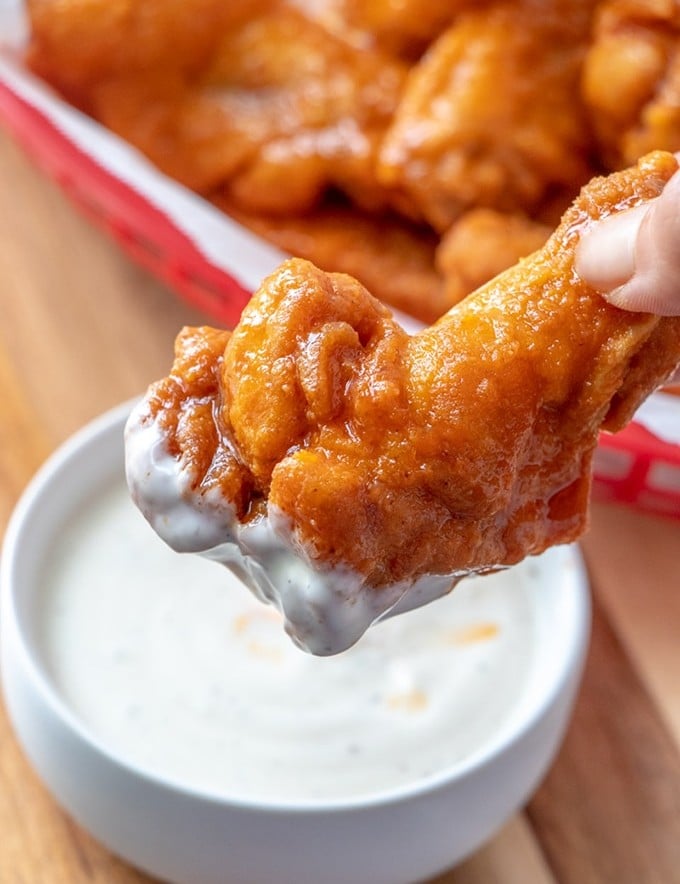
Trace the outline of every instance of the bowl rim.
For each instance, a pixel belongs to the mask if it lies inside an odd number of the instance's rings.
[[[98,738],[70,707],[52,684],[45,668],[32,649],[32,641],[26,636],[17,607],[18,584],[14,574],[35,511],[52,483],[85,449],[96,445],[99,440],[119,427],[121,434],[129,412],[137,401],[137,397],[113,407],[89,421],[58,446],[40,466],[19,497],[8,522],[0,556],[0,640],[4,651],[12,631],[26,672],[41,702],[67,731],[71,731],[89,749],[109,764],[150,785],[211,805],[270,814],[329,814],[383,807],[417,799],[450,786],[453,782],[465,780],[501,757],[534,729],[556,701],[574,676],[581,676],[590,633],[591,611],[588,573],[580,550],[575,543],[561,548],[571,556],[570,567],[564,577],[570,628],[564,654],[549,680],[526,705],[521,716],[513,716],[478,750],[466,757],[417,780],[372,793],[333,799],[259,799],[230,795],[190,785],[146,768],[122,755]],[[2,666],[3,689],[7,695],[6,669]]]

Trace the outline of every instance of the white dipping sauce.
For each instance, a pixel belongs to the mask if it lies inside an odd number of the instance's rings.
[[[266,512],[244,522],[238,519],[234,506],[215,489],[203,493],[194,489],[195,477],[191,462],[170,453],[166,431],[152,413],[146,400],[142,399],[130,414],[125,430],[126,477],[132,498],[161,538],[177,552],[195,552],[226,566],[261,600],[273,604],[283,615],[284,627],[299,647],[320,656],[337,654],[350,648],[377,620],[424,605],[450,591],[456,575],[425,574],[415,580],[406,580],[376,589],[365,584],[365,577],[348,566],[338,565],[323,567],[314,562],[289,517],[268,500]]]
[[[230,797],[276,801],[332,800],[377,793],[410,783],[464,759],[483,748],[512,715],[528,689],[535,650],[534,594],[546,588],[531,560],[506,572],[462,582],[450,596],[375,626],[353,647],[336,657],[314,658],[295,647],[284,633],[280,614],[259,602],[225,568],[193,555],[174,554],[156,535],[130,501],[123,481],[107,488],[61,528],[43,565],[42,641],[48,672],[67,705],[100,742],[128,761],[187,786]]]

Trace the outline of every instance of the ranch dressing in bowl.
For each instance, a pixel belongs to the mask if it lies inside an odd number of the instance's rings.
[[[111,480],[56,531],[42,565],[38,646],[53,687],[84,726],[105,747],[143,769],[187,787],[246,800],[279,802],[332,801],[375,795],[424,779],[479,754],[521,712],[536,676],[538,597],[546,588],[547,559],[530,560],[510,570],[464,581],[448,596],[425,607],[376,625],[353,647],[336,657],[314,658],[295,647],[284,633],[280,614],[256,600],[226,569],[197,556],[175,554],[160,540],[131,503],[122,476]]]
[[[106,847],[157,879],[183,884],[407,884],[435,877],[482,845],[528,799],[555,757],[569,719],[586,654],[590,607],[586,574],[576,547],[558,547],[505,573],[463,581],[449,597],[375,626],[349,652],[321,659],[295,649],[271,607],[261,605],[217,563],[169,551],[130,501],[125,488],[123,430],[132,405],[128,402],[91,421],[55,452],[29,484],[10,519],[0,561],[0,672],[5,706],[23,752],[61,807]]]

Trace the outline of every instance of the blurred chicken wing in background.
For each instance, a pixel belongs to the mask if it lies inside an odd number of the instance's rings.
[[[599,7],[593,39],[585,60],[583,74],[583,94],[606,166],[617,169],[632,162],[650,149],[680,150],[680,5],[674,0],[607,0]]]
[[[675,0],[376,0],[249,0],[238,4],[201,0],[27,0],[32,32],[28,56],[30,66],[74,103],[142,151],[163,172],[201,194],[266,239],[327,269],[350,272],[388,303],[429,322],[482,283],[540,246],[583,184],[593,175],[631,164],[651,149],[680,150],[680,10]]]
[[[437,237],[430,230],[409,223],[392,215],[368,214],[348,205],[327,205],[296,216],[270,216],[243,212],[240,208],[218,196],[215,203],[233,218],[290,254],[303,256],[323,270],[344,272],[356,277],[381,300],[404,312],[425,322],[431,322],[443,314],[455,301],[447,291],[445,276],[436,266]]]
[[[379,178],[387,185],[401,189],[413,202],[420,214],[438,231],[445,231],[467,208],[484,206],[506,211],[534,210],[558,187],[574,188],[592,174],[589,130],[585,114],[576,97],[594,3],[590,0],[522,0],[516,3],[501,2],[465,13],[435,42],[409,76],[406,90],[380,152]]]
[[[456,222],[442,238],[436,252],[435,262],[445,281],[446,297],[450,304],[455,304],[472,291],[541,247],[550,235],[551,227],[538,221],[532,220],[520,213],[510,214],[491,209],[480,208],[469,210]]]

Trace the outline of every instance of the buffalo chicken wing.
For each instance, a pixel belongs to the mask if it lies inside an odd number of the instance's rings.
[[[580,232],[595,219],[657,196],[678,165],[672,154],[656,153],[643,158],[637,167],[590,182],[544,247],[467,298],[431,327],[410,337],[379,302],[350,276],[324,273],[305,261],[290,260],[262,284],[232,334],[208,329],[187,329],[179,336],[172,374],[152,387],[127,424],[128,474],[134,498],[161,535],[178,549],[198,550],[229,565],[264,597],[277,598],[299,643],[318,653],[332,653],[355,641],[368,624],[396,605],[414,606],[448,590],[458,575],[511,565],[554,544],[575,540],[586,527],[591,461],[600,429],[619,430],[644,398],[669,376],[680,360],[680,319],[624,312],[608,304],[574,273],[574,255]]]

